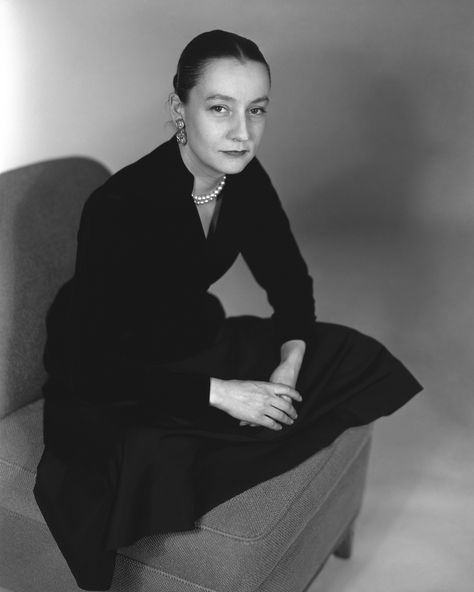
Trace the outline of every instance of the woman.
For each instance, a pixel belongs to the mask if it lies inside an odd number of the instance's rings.
[[[111,584],[116,549],[149,534],[194,529],[195,520],[223,501],[296,465],[330,443],[347,428],[371,422],[398,409],[423,388],[405,367],[377,340],[343,325],[316,321],[312,281],[272,183],[256,156],[264,129],[271,82],[269,66],[253,41],[218,29],[195,37],[182,52],[169,101],[176,134],[146,156],[117,172],[86,201],[80,221],[74,276],[60,289],[47,317],[48,339],[43,358],[49,378],[43,388],[45,398],[44,423],[45,450],[39,464],[34,496],[81,589],[106,590]],[[207,291],[231,266],[240,252],[275,311],[269,319],[248,315],[227,317],[220,301]]]

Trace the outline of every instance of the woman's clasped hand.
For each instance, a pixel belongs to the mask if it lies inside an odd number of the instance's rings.
[[[292,362],[289,358],[281,361],[279,365],[273,371],[269,379],[270,383],[286,385],[294,388],[297,381],[303,353]],[[239,424],[241,426],[247,425],[251,427],[257,427],[259,424],[249,422],[241,420]],[[282,397],[282,398],[291,402],[291,397],[288,395],[279,393],[278,396]]]
[[[291,425],[297,417],[297,413],[293,405],[293,401],[302,401],[301,395],[292,387],[285,384],[261,381],[245,380],[223,380],[211,377],[210,404],[237,419],[242,420],[250,425],[255,424],[275,430],[281,430],[284,424]]]

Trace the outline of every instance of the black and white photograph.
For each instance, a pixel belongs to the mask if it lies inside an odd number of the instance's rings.
[[[470,0],[260,0],[235,2],[210,0],[0,0],[0,592],[474,592],[474,3]]]

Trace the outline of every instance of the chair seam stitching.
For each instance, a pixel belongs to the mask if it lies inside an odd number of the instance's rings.
[[[311,476],[297,495],[293,497],[291,501],[276,521],[263,533],[254,537],[247,537],[236,535],[232,535],[215,528],[203,525],[197,527],[203,530],[211,531],[224,537],[251,543],[256,542],[267,537],[268,535],[275,527],[287,514],[290,509],[292,504],[300,498],[306,491],[317,475],[319,475],[329,462],[334,454],[334,451],[328,458],[324,464],[317,473]],[[370,433],[367,433],[356,451],[351,457],[350,461],[346,465],[344,471],[340,474],[339,478],[327,492],[321,501],[322,504],[334,489],[345,474],[352,463],[360,452],[370,437]]]

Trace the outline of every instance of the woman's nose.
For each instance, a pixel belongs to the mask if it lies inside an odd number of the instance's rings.
[[[248,140],[249,138],[248,123],[245,115],[238,115],[235,120],[235,124],[231,130],[231,138],[239,141],[244,142]]]

